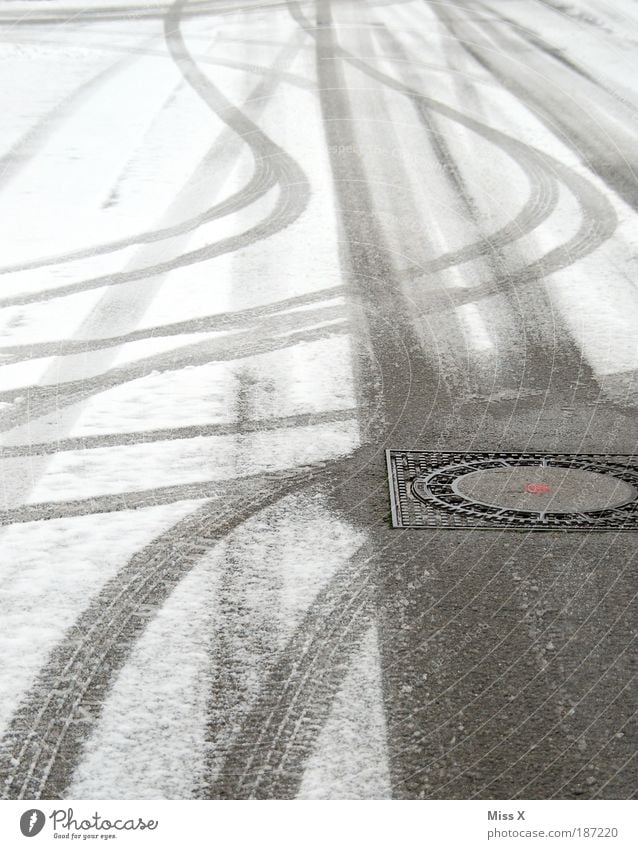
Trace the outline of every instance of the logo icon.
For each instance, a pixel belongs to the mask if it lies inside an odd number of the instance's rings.
[[[46,818],[44,813],[38,809],[31,809],[22,814],[20,821],[20,827],[22,834],[26,837],[33,837],[40,833],[40,832],[44,826]]]

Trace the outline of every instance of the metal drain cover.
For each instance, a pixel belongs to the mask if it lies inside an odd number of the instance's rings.
[[[480,529],[525,528],[533,530],[638,530],[638,464],[632,455],[617,455],[483,452],[460,453],[405,450],[387,450],[387,459],[393,526],[400,528],[475,528]]]

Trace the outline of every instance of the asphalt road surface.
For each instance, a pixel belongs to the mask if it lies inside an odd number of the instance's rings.
[[[0,423],[2,429],[0,631],[0,784],[5,798],[479,798],[632,798],[636,792],[636,533],[392,529],[384,459],[385,448],[467,451],[547,451],[633,454],[638,439],[637,126],[638,4],[629,0],[386,0],[106,2],[11,0],[0,8],[0,234]]]

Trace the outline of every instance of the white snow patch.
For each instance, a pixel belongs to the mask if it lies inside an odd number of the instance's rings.
[[[319,737],[315,751],[308,761],[298,795],[299,799],[391,799],[391,790],[385,716],[384,712],[377,628],[374,624],[366,633],[360,647],[351,660],[348,673],[337,694],[328,719]]]
[[[26,503],[33,503],[90,498],[98,495],[122,493],[144,489],[209,481],[231,480],[252,474],[278,471],[346,454],[356,447],[358,436],[358,424],[354,421],[256,432],[246,437],[226,436],[205,437],[58,453],[52,457],[44,473],[34,484]],[[3,474],[10,494],[10,476],[25,474],[25,459],[9,457],[4,463]],[[237,465],[237,450],[241,450],[241,466]],[[248,439],[251,448],[244,450]]]
[[[124,344],[110,346],[106,343],[102,349],[58,356],[25,359],[19,362],[0,367],[0,391],[8,391],[35,385],[62,385],[67,382],[86,380],[100,376],[114,368],[136,362],[163,353],[209,340],[225,337],[227,333],[210,333],[206,332],[165,336],[161,335]]]
[[[80,436],[102,433],[122,433],[152,429],[232,421],[237,411],[236,391],[237,381],[230,363],[214,363],[201,366],[187,367],[181,371],[152,374],[104,392],[87,403],[69,435]],[[255,417],[265,419],[271,416],[284,416],[344,409],[354,406],[354,389],[350,366],[350,342],[345,336],[299,344],[294,347],[242,359],[238,366],[260,375],[265,384],[260,401],[256,402]]]
[[[123,566],[133,554],[194,509],[200,502],[184,501],[172,505],[100,515],[14,525],[2,530],[3,559],[0,568],[0,619],[3,625],[0,635],[0,729],[4,728],[21,696],[29,687],[48,654],[104,585]]]
[[[485,321],[481,313],[480,307],[472,303],[468,303],[456,308],[456,313],[462,328],[463,334],[469,346],[478,352],[480,352],[492,349],[494,345]]]
[[[101,288],[75,294],[72,298],[60,298],[45,302],[7,307],[0,309],[0,342],[4,345],[27,345],[43,342],[48,342],[71,338],[84,317],[97,304],[103,293]],[[6,293],[4,285],[5,280],[1,277],[2,281],[2,291]]]
[[[128,72],[120,72],[77,112],[73,114],[56,130],[27,170],[19,174],[6,189],[0,209],[0,225],[5,236],[4,263],[18,262],[39,255],[53,255],[91,245],[97,238],[102,241],[131,231],[131,219],[124,216],[116,220],[100,207],[100,202],[107,197],[113,184],[179,77],[174,66],[156,57],[142,56]]]
[[[159,798],[196,798],[208,776],[207,754],[219,764],[249,705],[259,691],[269,665],[276,660],[320,590],[363,542],[363,535],[333,516],[321,500],[304,494],[292,495],[250,519],[207,554],[180,584],[145,631],[115,683],[68,792],[71,798]],[[222,721],[214,740],[207,725],[210,702],[223,704]],[[216,675],[233,670],[233,683],[221,690]]]

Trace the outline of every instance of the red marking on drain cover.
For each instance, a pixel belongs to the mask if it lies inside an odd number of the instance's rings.
[[[524,485],[524,491],[536,494],[541,493],[545,493],[551,491],[550,485],[543,483],[532,483]]]

